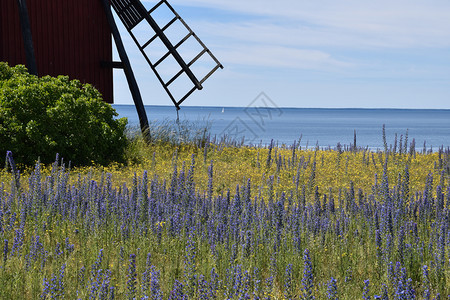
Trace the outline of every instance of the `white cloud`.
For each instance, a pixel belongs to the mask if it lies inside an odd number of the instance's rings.
[[[241,35],[240,30],[263,29],[254,31],[257,37],[269,27],[269,32],[277,31],[280,37],[303,40],[307,43],[315,43],[319,45],[326,45],[384,47],[450,47],[450,19],[448,15],[450,8],[450,2],[442,0],[419,1],[413,0],[404,0],[390,1],[386,0],[370,1],[363,0],[341,1],[329,0],[325,1],[285,0],[278,1],[258,0],[237,1],[211,0],[199,0],[183,1],[173,0],[174,5],[185,5],[223,9],[239,14],[247,14],[251,16],[263,16],[264,20],[253,20],[249,23],[223,24],[224,28],[228,27],[230,33]]]
[[[335,59],[328,53],[316,50],[307,50],[281,46],[263,44],[261,45],[242,45],[219,50],[217,54],[222,59],[224,64],[250,65],[260,67],[286,68],[303,69],[326,69],[338,67],[348,67],[352,64],[341,61]]]

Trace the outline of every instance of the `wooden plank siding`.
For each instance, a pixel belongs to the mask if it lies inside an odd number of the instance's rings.
[[[101,1],[95,0],[27,0],[32,35],[39,76],[48,75],[54,76],[61,75],[67,75],[72,79],[78,79],[82,82],[94,85],[103,95],[105,102],[113,103],[113,72],[111,68],[104,68],[100,66],[101,61],[112,62],[112,43],[111,32],[108,25]],[[25,55],[16,0],[0,0],[0,61],[7,61],[11,66],[26,63]]]

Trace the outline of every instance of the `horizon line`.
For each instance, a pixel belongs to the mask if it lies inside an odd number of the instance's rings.
[[[206,105],[184,105],[180,106],[181,110],[184,108],[228,108],[256,108],[287,109],[309,109],[338,110],[441,110],[450,111],[450,108],[407,108],[391,107],[393,108],[385,107],[304,107],[282,106],[275,106],[271,107],[267,106],[228,106]],[[143,106],[156,107],[172,107],[176,109],[176,107],[172,105],[145,104]],[[133,104],[129,104],[121,103],[117,104],[112,102],[111,105],[124,106],[136,106]]]

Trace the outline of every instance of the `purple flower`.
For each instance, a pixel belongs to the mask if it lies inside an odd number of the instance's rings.
[[[3,214],[4,216],[3,212],[3,209],[0,208],[0,233],[3,233],[4,229],[3,231]],[[3,188],[2,186],[1,188]]]
[[[328,299],[333,300],[338,300],[337,289],[337,283],[335,278],[331,277],[330,281],[328,282],[327,291],[327,295]]]
[[[49,282],[45,277],[43,280],[43,289],[42,293],[40,297],[44,299],[48,297],[49,295],[51,299],[63,299],[64,297],[64,276],[66,265],[67,264],[63,264],[58,274],[59,275],[53,275],[53,273]]]
[[[200,275],[198,281],[198,291],[197,298],[202,300],[206,300],[209,299],[208,294],[209,296],[208,283],[203,275]]]
[[[294,232],[293,242],[294,250],[299,253],[301,252],[301,231],[300,229],[296,229]]]
[[[13,172],[15,172],[15,164],[13,157],[12,152],[8,150],[6,154],[6,162],[8,163],[12,170],[14,170]]]
[[[250,256],[252,248],[252,244],[253,244],[252,240],[252,236],[253,232],[251,230],[247,230],[245,236],[245,242],[243,245],[243,255],[246,259],[247,258]]]
[[[115,288],[114,286],[110,286],[110,300],[114,300],[115,298]]]
[[[380,262],[382,259],[382,240],[380,230],[379,231],[377,228],[375,237],[376,243],[376,253],[379,260]]]
[[[61,244],[59,243],[57,243],[55,251],[55,255],[58,256],[62,255],[63,253],[63,251],[61,249]]]
[[[412,282],[411,278],[406,279],[406,269],[401,267],[400,268],[398,262],[397,265],[396,269],[401,269],[397,271],[397,281],[395,285],[394,284],[395,290],[395,295],[396,299],[409,299],[415,299],[415,291],[413,287],[412,286]]]
[[[92,284],[93,280],[94,282],[97,275],[98,271],[100,268],[103,258],[103,249],[100,249],[98,256],[96,260],[92,266],[91,268],[90,283]]]
[[[47,296],[50,294],[51,290],[50,282],[44,277],[43,282],[43,290],[40,296],[40,298],[45,299],[47,299]]]
[[[285,289],[284,295],[286,299],[292,299],[294,296],[294,289],[292,279],[292,264],[288,264],[285,270],[285,280],[284,291]]]
[[[239,218],[242,213],[242,207],[240,195],[239,183],[238,185],[237,183],[235,196],[233,202],[233,207],[234,213],[237,214],[233,217],[238,218]]]
[[[65,272],[66,264],[63,264],[61,267],[60,271],[58,275],[58,281],[57,286],[58,296],[62,298],[64,298],[64,276]]]
[[[119,263],[122,263],[123,262],[125,253],[124,254],[124,249],[121,245],[119,252]]]
[[[257,299],[260,300],[259,295],[261,288],[261,275],[259,270],[256,266],[254,269],[253,276],[254,283],[253,285],[254,287],[253,296],[255,300]]]
[[[423,284],[424,288],[423,297],[424,300],[430,300],[431,295],[430,291],[430,287],[429,274],[427,265],[425,265],[422,267],[423,275]]]
[[[89,289],[90,293],[89,298],[91,299],[95,299],[97,296],[98,292],[100,288],[100,284],[102,280],[103,275],[103,271],[104,270],[100,269],[96,272],[96,274],[92,279],[90,283]],[[91,272],[92,274],[92,271]]]
[[[384,250],[384,258],[385,262],[389,262],[390,256],[391,258],[392,246],[392,236],[389,232],[386,236],[386,244]]]
[[[150,285],[151,273],[151,255],[149,252],[147,255],[146,266],[146,268],[142,275],[141,287],[143,295],[146,297],[149,290]]]
[[[212,299],[216,299],[217,295],[217,292],[219,288],[219,276],[216,272],[215,268],[212,268],[210,275],[209,292],[209,297]]]
[[[5,263],[6,263],[8,252],[8,241],[6,238],[4,241],[3,257],[4,264]]]
[[[103,280],[101,280],[101,284],[99,290],[99,299],[108,299],[108,295],[109,297],[110,295],[110,283],[111,271],[107,270],[104,274],[103,278],[99,278]]]
[[[376,295],[375,294],[374,299],[385,300],[389,300],[388,291],[388,289],[386,285],[384,284],[382,284],[382,288],[381,295]]]
[[[134,254],[130,254],[129,265],[127,277],[128,278],[127,285],[127,295],[128,299],[135,299],[136,295],[137,274],[136,271],[136,255]]]
[[[196,247],[195,243],[192,239],[192,235],[189,235],[186,246],[185,254],[184,267],[185,287],[186,285],[187,295],[191,297],[193,296],[196,283]]]
[[[23,228],[20,228],[15,231],[15,235],[13,245],[11,251],[11,255],[13,256],[17,254],[17,256],[20,256],[21,249],[23,244],[24,234]]]
[[[69,254],[73,252],[74,250],[74,244],[70,244],[69,242],[69,238],[67,237],[66,236],[65,243],[65,248],[68,252]]]
[[[237,259],[238,252],[238,248],[236,244],[233,244],[231,247],[230,260],[230,264],[234,264]]]
[[[369,288],[370,282],[369,280],[365,280],[364,283],[364,287],[363,294],[362,298],[365,300],[370,300],[371,298],[369,294],[370,293],[370,289]]]
[[[31,246],[28,255],[26,255],[26,268],[28,269],[30,266],[32,261],[37,261],[38,258],[43,256],[44,251],[43,250],[43,245],[40,241],[40,236],[33,236],[31,239]]]
[[[313,283],[314,279],[313,271],[309,251],[308,249],[305,249],[303,257],[304,261],[304,266],[302,282],[303,289],[302,290],[302,294],[301,298],[306,300],[315,299],[313,295],[314,285]]]
[[[232,289],[231,296],[240,296],[242,292],[243,284],[243,278],[242,269],[241,265],[237,265],[233,267],[231,271],[232,279]]]
[[[183,289],[183,284],[177,280],[175,280],[173,289],[171,291],[168,299],[171,300],[185,300],[189,298],[184,294]]]
[[[11,171],[14,176],[14,181],[16,190],[19,191],[20,185],[20,174],[16,167],[13,157],[13,155],[11,151],[7,151],[6,158],[6,163],[11,167]]]
[[[273,276],[269,276],[266,280],[265,284],[264,293],[265,295],[264,299],[267,300],[271,299],[271,296],[273,288],[274,278]]]
[[[406,282],[406,291],[407,299],[410,300],[414,300],[416,297],[415,293],[415,289],[413,287],[412,283],[412,279],[410,278],[408,278]]]
[[[160,282],[160,273],[153,265],[151,268],[151,280],[150,284],[151,292],[152,297],[150,298],[153,300],[162,300],[163,298],[162,292],[161,290],[159,280]]]
[[[86,267],[82,266],[79,271],[78,274],[78,281],[81,286],[85,285],[84,284],[85,278],[85,268]]]
[[[445,249],[446,245],[445,236],[446,229],[445,222],[443,222],[440,229],[440,233],[438,239],[438,243],[436,251],[437,261],[439,265],[440,269],[443,269],[445,264],[445,259],[446,253]]]
[[[405,236],[405,232],[403,227],[401,227],[400,230],[398,238],[398,252],[400,261],[403,266],[404,260],[404,253],[405,245],[404,240]]]

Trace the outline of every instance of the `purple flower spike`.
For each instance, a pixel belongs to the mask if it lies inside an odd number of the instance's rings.
[[[315,299],[313,295],[314,286],[313,282],[314,278],[313,274],[312,265],[310,257],[309,251],[307,248],[304,252],[304,257],[303,255],[304,263],[303,277],[302,279],[303,291],[301,299],[309,300],[314,299]]]
[[[136,293],[137,276],[136,271],[136,255],[134,254],[130,254],[129,264],[128,273],[127,278],[128,276],[127,286],[128,292],[127,290],[127,295],[128,299],[135,299]]]
[[[288,264],[285,271],[285,292],[284,294],[286,299],[293,299],[294,295],[294,289],[292,279],[292,264]]]
[[[8,241],[9,240],[5,239],[4,244],[3,255],[3,259],[4,263],[6,263],[8,252]]]
[[[365,300],[370,300],[371,298],[369,294],[370,293],[370,289],[369,288],[370,282],[369,280],[365,280],[364,283],[364,289],[362,298]]]
[[[333,300],[338,300],[337,289],[337,283],[335,278],[331,277],[330,281],[328,283],[327,291],[327,295],[328,299]]]

